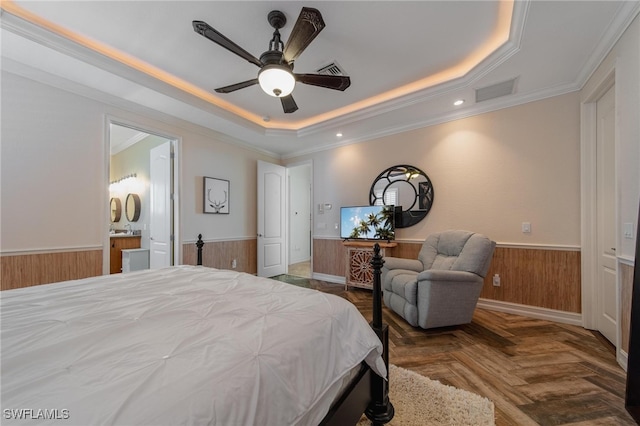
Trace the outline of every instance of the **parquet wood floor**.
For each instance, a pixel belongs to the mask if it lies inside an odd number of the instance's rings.
[[[389,363],[412,370],[433,379],[489,398],[495,403],[496,425],[580,425],[636,425],[624,407],[626,374],[616,362],[614,348],[600,336],[580,327],[485,310],[477,309],[472,324],[429,330],[414,328],[393,312],[384,308],[383,316],[390,329]],[[310,287],[341,296],[352,302],[367,319],[371,320],[371,291],[352,289],[345,291],[343,286],[310,279]]]

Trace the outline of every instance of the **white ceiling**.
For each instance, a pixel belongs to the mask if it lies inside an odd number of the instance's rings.
[[[2,67],[8,70],[129,109],[146,107],[219,131],[227,141],[238,142],[284,158],[372,138],[580,89],[591,73],[640,9],[640,1],[532,1],[505,2],[483,1],[229,1],[2,1]],[[295,72],[310,73],[336,60],[351,79],[351,85],[344,93],[298,83],[293,93],[300,110],[284,115],[279,100],[264,94],[257,85],[228,94],[216,94],[213,89],[256,77],[258,68],[194,32],[190,21],[203,20],[258,58],[267,48],[273,32],[266,19],[269,10],[283,10],[288,21],[281,33],[285,42],[302,6],[318,8],[327,26],[296,61]],[[475,90],[516,77],[515,93],[484,102],[475,103]],[[461,107],[451,105],[455,99],[466,99]],[[506,20],[499,19],[506,9],[510,12]],[[506,40],[496,44],[501,32]]]

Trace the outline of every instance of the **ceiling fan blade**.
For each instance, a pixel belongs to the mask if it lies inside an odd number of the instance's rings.
[[[303,7],[284,48],[283,53],[284,59],[289,63],[295,60],[313,40],[325,26],[321,13],[317,9],[313,8]]]
[[[258,79],[256,78],[254,79],[253,79],[238,83],[223,87],[215,89],[216,93],[228,93],[244,88],[257,84],[258,84]]]
[[[285,113],[292,113],[298,110],[298,107],[292,96],[293,95],[286,95],[288,96],[280,97],[282,106]]]
[[[260,67],[264,65],[254,56],[214,29],[205,22],[201,21],[193,21],[192,23],[195,31],[208,39],[250,62]]]
[[[350,78],[347,76],[325,75],[319,74],[294,74],[297,81],[305,84],[317,86],[331,89],[343,91],[347,89],[350,85]]]

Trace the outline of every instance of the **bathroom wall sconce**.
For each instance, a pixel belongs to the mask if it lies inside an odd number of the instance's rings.
[[[143,184],[137,177],[137,173],[133,173],[111,182],[110,181],[109,190],[111,194],[118,194],[122,195],[133,192],[138,193],[142,192],[143,188]]]
[[[137,177],[137,173],[132,173],[121,178],[110,182],[110,190],[112,190],[117,187],[115,186],[123,185],[127,183],[131,182]]]

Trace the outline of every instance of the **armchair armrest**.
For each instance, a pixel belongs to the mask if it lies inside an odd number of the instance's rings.
[[[469,323],[472,319],[475,308],[483,287],[483,278],[473,273],[465,271],[437,270],[427,270],[417,274],[417,295],[418,325],[423,328],[430,328]]]
[[[432,281],[445,282],[449,281],[454,282],[476,282],[483,279],[480,276],[470,272],[464,271],[440,270],[432,269],[420,272],[417,277],[417,281],[421,281],[425,280]]]
[[[411,259],[391,257],[384,257],[384,268],[390,270],[397,269],[401,269],[419,272],[423,271],[424,267],[421,261],[415,259]]]

